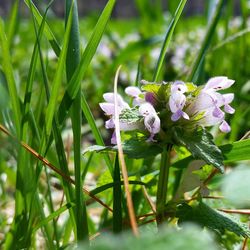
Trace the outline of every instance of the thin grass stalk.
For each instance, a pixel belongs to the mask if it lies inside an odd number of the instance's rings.
[[[114,85],[114,94],[115,114],[115,126],[116,130],[115,130],[117,141],[118,154],[121,167],[122,171],[123,178],[125,190],[127,206],[129,215],[130,222],[132,229],[134,235],[138,237],[139,233],[135,214],[134,210],[133,203],[129,187],[128,175],[125,161],[121,142],[120,128],[119,117],[118,109],[117,90],[117,85],[119,73],[121,66],[117,69],[117,71],[115,76]]]

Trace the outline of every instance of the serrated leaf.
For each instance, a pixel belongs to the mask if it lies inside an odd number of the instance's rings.
[[[207,132],[205,128],[199,128],[191,132],[185,131],[179,127],[175,127],[173,132],[176,142],[187,147],[187,148],[192,154],[194,158],[203,160],[208,164],[210,164],[217,168],[222,174],[224,171],[223,160],[223,156],[221,150],[214,144],[212,135],[208,132]]]
[[[124,141],[122,145],[124,154],[125,154],[130,158],[136,159],[152,157],[157,155],[162,152],[162,148],[159,145],[133,139],[129,139],[131,140]],[[111,152],[117,152],[117,146],[105,146],[95,145],[90,147],[89,147],[83,151],[83,154],[86,154],[88,152],[106,153]]]
[[[245,139],[247,140],[242,140],[231,143],[233,144],[228,144],[220,146],[219,147],[219,148],[222,152],[225,164],[234,162],[246,160],[250,160],[250,139]],[[173,167],[181,169],[186,167],[189,163],[189,162],[193,160],[193,156],[189,156],[177,162],[172,165]]]
[[[186,222],[195,222],[205,227],[207,227],[211,229],[221,233],[222,234],[227,230],[232,232],[240,236],[246,237],[250,237],[250,232],[246,224],[242,223],[233,217],[221,212],[215,210],[208,206],[204,203],[200,202],[197,206],[193,207],[190,206],[185,203],[186,204],[182,204],[179,208],[179,210],[177,213],[177,217],[179,217],[179,223]]]

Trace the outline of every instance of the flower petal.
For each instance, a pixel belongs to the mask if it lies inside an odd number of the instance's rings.
[[[143,116],[144,116],[144,117],[149,115],[152,114],[156,114],[156,112],[153,106],[149,103],[144,103],[140,105],[139,109],[139,113]]]
[[[99,105],[101,108],[106,114],[107,115],[114,115],[115,112],[114,105],[113,103],[99,103]]]
[[[155,114],[151,114],[147,116],[144,118],[144,122],[145,126],[147,129],[151,134],[155,134],[159,133],[160,129],[160,120],[156,113]]]
[[[231,128],[228,123],[224,120],[223,120],[220,126],[219,127],[219,128],[222,132],[227,133],[231,131]]]
[[[227,78],[228,77],[220,76],[218,77],[214,77],[208,80],[207,84],[205,85],[205,89],[212,89],[217,90],[229,88],[235,81]]]
[[[141,95],[141,91],[138,87],[130,86],[126,88],[125,91],[126,94],[133,97],[137,97],[140,93]]]
[[[117,143],[116,134],[115,129],[114,131],[111,138],[111,144],[112,144],[116,145]]]
[[[105,127],[106,129],[110,129],[115,127],[114,120],[113,118],[110,119],[105,122]]]
[[[226,94],[221,95],[223,96],[224,104],[228,104],[232,102],[234,98],[234,94],[233,93],[230,93]]]
[[[223,118],[224,117],[224,113],[220,108],[216,106],[213,111],[213,116],[217,118]]]
[[[184,93],[187,91],[187,87],[185,83],[181,81],[174,81],[176,82],[172,83],[171,88],[171,92],[175,92],[177,91],[183,94]]]
[[[228,104],[227,103],[224,107],[224,111],[227,113],[232,114],[235,112],[235,109],[233,108]]]
[[[171,95],[169,99],[169,106],[172,113],[174,113],[178,111],[178,110],[183,108],[185,104],[186,99],[185,95],[179,92],[175,92],[172,94]]]
[[[191,119],[190,118],[188,114],[187,113],[182,111],[182,117],[187,120]]]
[[[172,114],[171,119],[171,120],[175,122],[175,121],[179,120],[182,116],[183,112],[182,110],[178,110],[178,111]]]
[[[103,96],[104,100],[108,103],[110,103],[114,104],[114,93],[112,92],[107,92],[109,93],[104,93]],[[122,108],[123,109],[128,108],[129,110],[129,105],[125,102],[121,96],[121,95],[118,94],[117,96],[118,106]]]

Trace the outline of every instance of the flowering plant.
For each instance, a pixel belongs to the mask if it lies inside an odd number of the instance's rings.
[[[146,142],[160,145],[173,144],[171,145],[180,144],[186,146],[196,158],[202,159],[223,171],[222,156],[220,151],[214,144],[211,135],[206,131],[205,127],[209,127],[218,124],[221,131],[226,133],[230,131],[230,127],[225,118],[225,113],[233,114],[234,110],[230,105],[234,97],[233,93],[222,94],[218,91],[229,88],[235,81],[223,76],[210,78],[205,85],[197,86],[192,83],[185,83],[181,81],[157,83],[144,81],[146,80],[141,81],[141,88],[129,86],[125,89],[125,93],[133,99],[132,103],[132,107],[118,94],[118,105],[120,130],[125,131],[136,131],[135,136],[141,140],[141,135],[145,135],[144,137]],[[105,102],[100,104],[101,108],[109,118],[104,125],[108,129],[115,129],[114,116],[114,93],[106,93],[103,95]],[[111,140],[111,144],[116,144],[115,131]]]

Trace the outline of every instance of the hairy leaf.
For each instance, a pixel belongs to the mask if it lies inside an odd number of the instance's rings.
[[[211,164],[212,165],[218,169],[223,173],[224,172],[223,159],[222,153],[220,149],[214,144],[212,135],[203,128],[199,128],[191,132],[185,131],[179,127],[175,127],[177,128],[174,128],[174,137],[177,143],[178,143],[187,147],[187,148],[192,154],[194,158],[204,160],[207,164]]]
[[[178,209],[177,214],[178,219],[179,217],[179,223],[186,222],[195,222],[205,227],[207,227],[211,229],[221,233],[222,234],[227,230],[233,232],[239,236],[248,237],[250,236],[250,232],[246,224],[240,222],[236,220],[236,219],[229,215],[215,210],[205,204],[206,203],[201,202],[198,205],[193,207],[188,205],[185,203],[181,205]]]

